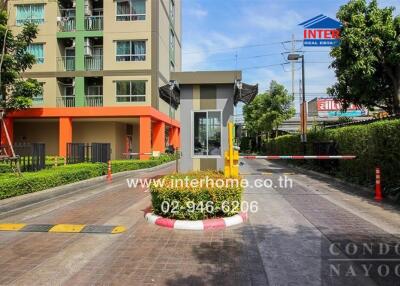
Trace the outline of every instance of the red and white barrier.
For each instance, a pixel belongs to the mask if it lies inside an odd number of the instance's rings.
[[[240,224],[247,220],[248,216],[247,213],[243,212],[233,216],[229,217],[212,219],[198,220],[194,221],[184,220],[178,220],[166,218],[156,215],[148,210],[145,210],[145,218],[149,223],[164,227],[169,228],[184,230],[206,230],[221,229]]]
[[[336,156],[319,155],[293,156],[277,156],[271,155],[273,156],[239,156],[240,159],[257,159],[278,160],[305,160],[309,159],[314,160],[329,160],[333,159],[340,160],[350,160],[358,158],[356,157],[358,156],[348,155],[334,155]]]
[[[147,155],[153,155],[153,154],[152,152],[140,153],[132,152],[130,153],[123,153],[124,156],[132,156]]]

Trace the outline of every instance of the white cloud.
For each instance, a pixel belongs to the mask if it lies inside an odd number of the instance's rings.
[[[248,44],[250,42],[250,38],[246,36],[237,37],[231,36],[226,35],[216,31],[212,31],[205,34],[192,35],[185,43],[183,47],[183,70],[200,70],[208,67],[202,67],[205,66],[210,66],[210,57],[219,54],[224,53],[229,50]]]
[[[194,8],[188,8],[186,12],[188,16],[198,18],[196,19],[201,19],[208,16],[208,11],[200,7],[196,7]]]
[[[183,59],[183,70],[199,70],[199,68],[205,61],[207,57],[205,50],[201,47],[196,45],[197,44],[190,44],[190,43],[184,45]],[[185,53],[185,50],[189,51],[189,53]]]
[[[272,5],[264,6],[265,5],[250,9],[245,12],[245,19],[248,19],[248,24],[262,29],[267,32],[271,33],[275,33],[278,31],[290,31],[296,28],[303,18],[300,14],[293,10],[287,10],[286,11],[287,7],[281,7],[276,5]]]

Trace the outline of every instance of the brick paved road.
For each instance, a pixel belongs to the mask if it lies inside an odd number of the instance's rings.
[[[29,208],[10,217],[2,218],[1,222],[107,224],[124,225],[129,229],[121,235],[110,235],[0,232],[0,285],[322,285],[331,285],[321,278],[321,243],[336,239],[339,233],[343,239],[355,238],[359,235],[387,235],[400,233],[400,211],[388,206],[384,208],[364,198],[337,191],[344,187],[294,172],[287,176],[294,179],[294,189],[271,188],[247,188],[245,196],[246,201],[258,201],[258,212],[250,214],[250,220],[246,224],[222,231],[197,232],[175,231],[147,224],[143,218],[143,211],[149,204],[149,194],[140,188],[128,189],[123,178],[114,180],[112,184],[86,190],[74,195],[61,197],[57,200]],[[262,176],[246,176],[252,181],[258,178],[270,178],[276,181],[277,176],[295,171],[264,161],[246,161],[241,171],[246,173],[267,172]],[[352,285],[377,285],[381,281],[356,277]],[[152,177],[173,171],[172,167],[150,173],[143,173],[142,176]]]

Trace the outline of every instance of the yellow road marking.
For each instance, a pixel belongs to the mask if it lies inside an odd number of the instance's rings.
[[[123,226],[118,226],[114,228],[111,233],[114,234],[116,234],[121,233],[126,231],[126,228]]]
[[[49,232],[64,233],[79,233],[85,226],[86,225],[82,225],[64,224],[57,224],[49,230]]]
[[[21,229],[27,225],[25,224],[13,224],[10,223],[6,224],[0,224],[0,231],[17,231]]]

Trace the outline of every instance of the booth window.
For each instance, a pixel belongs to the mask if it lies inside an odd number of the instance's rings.
[[[221,121],[222,111],[197,111],[193,113],[193,152],[194,156],[221,156],[221,128],[222,119]]]

